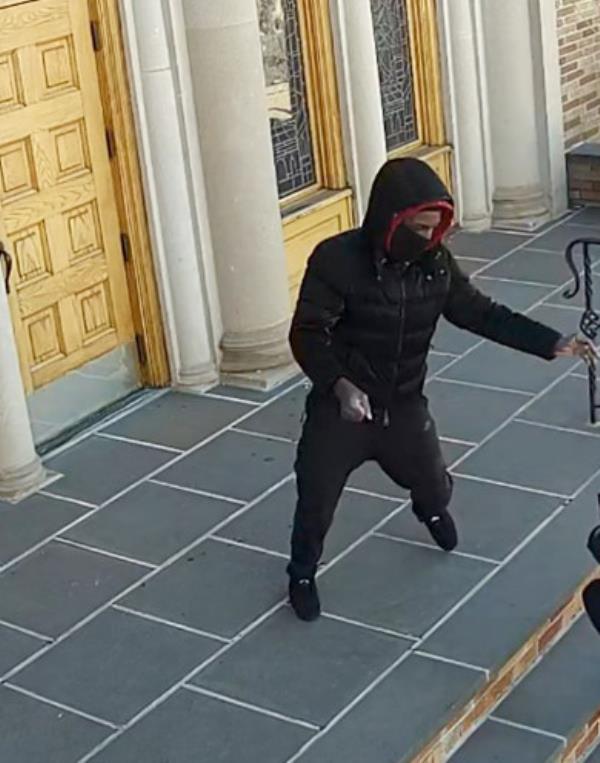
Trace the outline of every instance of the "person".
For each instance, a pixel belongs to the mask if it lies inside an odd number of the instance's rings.
[[[436,430],[423,393],[428,350],[440,315],[459,327],[506,346],[550,360],[558,355],[590,357],[591,345],[574,337],[565,338],[554,330],[491,300],[474,287],[442,242],[454,219],[453,201],[441,180],[427,164],[411,157],[388,161],[378,173],[372,188],[363,227],[336,236],[319,244],[309,259],[290,331],[292,353],[313,386],[306,400],[306,414],[295,463],[298,496],[291,539],[291,558],[288,566],[290,602],[299,619],[310,621],[320,616],[320,601],[314,576],[340,495],[351,472],[368,460],[375,460],[394,482],[410,491],[413,511],[442,549],[449,552],[458,544],[457,530],[449,509],[453,482],[444,462]]]
[[[600,633],[600,579],[594,579],[587,584],[582,593],[582,597],[585,610],[591,622],[597,631]],[[597,563],[600,564],[600,526],[596,526],[591,532],[588,541],[587,547]],[[600,494],[597,494],[597,501],[600,508]]]

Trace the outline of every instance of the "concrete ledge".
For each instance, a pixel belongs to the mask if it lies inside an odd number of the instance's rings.
[[[526,642],[508,662],[490,676],[486,684],[471,701],[460,709],[454,719],[438,731],[430,742],[417,756],[412,759],[411,763],[444,763],[509,694],[513,688],[544,656],[563,636],[583,611],[581,594],[586,584],[597,576],[597,571],[586,578],[567,602],[556,613],[553,617],[536,630]],[[568,763],[574,763],[576,759],[568,759]]]
[[[571,205],[590,204],[600,204],[600,143],[584,143],[567,152],[567,166],[569,201]]]
[[[471,763],[475,760],[520,760],[522,746],[526,751],[522,756],[524,760],[548,763],[581,763],[597,745],[600,731],[600,685],[598,681],[598,635],[585,615],[572,626],[566,634],[519,684],[497,710],[470,738],[452,759],[452,763]],[[535,749],[535,759],[531,753]]]
[[[221,372],[220,379],[221,384],[239,388],[257,390],[265,392],[269,392],[294,378],[302,373],[300,369],[296,364],[293,363],[288,365],[260,371],[235,373],[229,372]]]

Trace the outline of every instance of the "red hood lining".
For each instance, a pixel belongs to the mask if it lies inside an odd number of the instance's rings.
[[[427,247],[427,251],[439,244],[450,227],[452,223],[454,215],[454,206],[449,202],[443,201],[426,203],[407,208],[397,213],[393,216],[387,231],[385,239],[385,249],[386,253],[390,253],[392,239],[397,229],[407,218],[424,211],[440,211],[442,215],[440,223],[435,229],[432,237]]]

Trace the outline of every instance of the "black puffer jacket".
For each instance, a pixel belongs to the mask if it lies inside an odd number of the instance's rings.
[[[492,301],[474,287],[445,247],[439,243],[412,264],[389,262],[383,246],[393,217],[403,210],[430,203],[451,201],[448,192],[438,177],[426,164],[414,159],[398,159],[386,163],[375,180],[364,225],[359,229],[342,234],[321,243],[310,258],[292,323],[290,339],[294,357],[318,390],[326,391],[342,376],[349,379],[378,403],[385,406],[396,397],[422,390],[426,373],[426,359],[437,323],[441,315],[457,326],[504,345],[547,359],[554,358],[554,348],[562,335],[547,327]]]

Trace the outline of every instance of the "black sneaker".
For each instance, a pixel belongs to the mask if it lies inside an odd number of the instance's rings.
[[[289,585],[289,596],[291,605],[298,618],[305,621],[314,621],[320,616],[321,612],[320,602],[317,587],[314,578],[305,578],[298,580],[291,579]]]
[[[436,544],[445,551],[450,552],[457,546],[458,538],[456,526],[452,517],[448,511],[444,510],[438,514],[424,520],[424,522]]]

